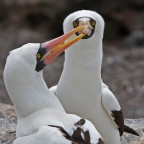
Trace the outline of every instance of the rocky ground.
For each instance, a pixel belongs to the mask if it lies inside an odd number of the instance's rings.
[[[10,105],[8,105],[0,104],[0,144],[12,144],[12,143],[14,140],[16,136],[15,137],[16,133],[15,135],[16,129],[16,125],[17,121],[15,112],[12,106]]]
[[[15,139],[16,125],[17,122],[16,115],[12,106],[3,104],[0,103],[0,144],[12,144],[12,143],[14,140]],[[136,130],[140,135],[139,137],[135,136],[125,133],[124,134],[122,138],[121,137],[122,144],[144,144],[144,119],[129,119],[125,120],[125,123]]]

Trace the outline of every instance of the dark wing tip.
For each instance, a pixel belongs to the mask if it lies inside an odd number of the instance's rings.
[[[74,133],[71,135],[73,136],[69,135],[69,134],[63,127],[54,125],[47,125],[49,126],[57,128],[63,135],[66,139],[72,142],[72,144],[90,144],[90,140],[89,131],[87,132],[83,132],[83,131],[79,126],[75,131],[74,129]],[[84,135],[84,139],[81,134],[83,133]]]
[[[112,115],[111,115],[114,119],[114,121],[117,125],[119,130],[120,136],[122,136],[124,131],[124,120],[122,110],[118,111],[114,110],[110,112],[112,112]]]
[[[129,127],[125,125],[124,124],[124,120],[123,115],[121,110],[119,111],[114,110],[113,112],[112,110],[112,117],[114,117],[114,119],[115,123],[119,126],[118,127],[120,134],[121,137],[123,135],[123,131],[124,132],[130,133],[134,135],[139,136],[139,135],[136,131]]]
[[[74,124],[76,128],[76,129],[73,130],[73,134],[71,136],[63,127],[54,125],[47,125],[49,126],[57,128],[63,135],[66,139],[72,142],[72,144],[91,144],[91,140],[90,133],[88,130],[86,131],[83,130],[83,126],[86,122],[86,120],[84,119],[80,119],[79,121]],[[100,137],[97,144],[104,144],[104,142]]]
[[[129,127],[125,125],[124,126],[124,132],[130,133],[137,136],[140,136],[136,131]]]
[[[66,130],[63,130],[65,129],[60,126],[52,125],[48,125],[48,126],[57,128],[59,131],[60,129],[60,131],[67,140],[73,141],[72,137],[70,136]]]
[[[86,121],[84,120],[86,119],[80,119],[76,124],[75,122],[75,126],[80,126],[84,125]]]
[[[72,136],[72,137],[75,141],[77,144],[90,144],[91,143],[90,140],[90,132],[88,130],[86,131],[83,130],[83,126],[86,122],[86,120],[85,119],[81,119],[73,125],[77,126],[76,127],[76,128],[73,133]]]
[[[103,140],[100,138],[99,139],[99,140],[97,144],[105,144]]]

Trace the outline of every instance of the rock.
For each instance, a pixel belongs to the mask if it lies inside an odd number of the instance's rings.
[[[0,144],[12,144],[15,138],[16,126],[17,121],[15,112],[13,106],[9,105],[3,104],[0,103]]]
[[[125,120],[125,124],[136,130],[139,134],[141,136],[136,136],[128,134],[129,133],[124,133],[121,139],[122,140],[122,144],[144,144],[144,118],[140,118],[142,119],[129,119]]]
[[[0,144],[12,144],[15,138],[16,126],[17,121],[15,112],[13,106],[0,103]],[[140,137],[125,133],[124,134],[122,138],[121,137],[122,144],[144,144],[144,118],[140,118],[142,119],[129,119],[125,120],[125,123],[132,128],[133,128],[141,135],[139,136]]]

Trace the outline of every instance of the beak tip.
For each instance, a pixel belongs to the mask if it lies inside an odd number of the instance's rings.
[[[40,61],[42,62],[37,62],[35,69],[38,73],[39,72],[44,69],[44,67],[47,65],[43,62],[45,61]]]

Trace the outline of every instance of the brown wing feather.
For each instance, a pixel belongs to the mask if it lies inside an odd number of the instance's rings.
[[[62,133],[65,138],[72,142],[72,144],[90,144],[90,135],[89,131],[85,131],[85,133],[81,127],[82,126],[85,124],[85,120],[84,119],[80,119],[77,123],[73,124],[78,128],[75,129],[72,135],[68,135],[70,134],[63,128],[59,126],[51,125],[49,125],[49,126],[58,128]],[[82,136],[82,132],[84,136],[83,138]]]
[[[100,138],[99,139],[98,144],[105,144],[103,140]]]
[[[110,112],[112,112],[111,116],[114,118],[114,122],[117,124],[120,134],[120,136],[122,136],[124,131],[124,119],[123,115],[122,110],[118,111],[114,110],[112,111]]]

